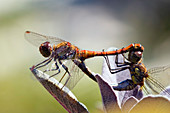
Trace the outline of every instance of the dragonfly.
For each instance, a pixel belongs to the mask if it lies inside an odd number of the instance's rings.
[[[119,83],[115,86],[113,86],[113,89],[120,91],[122,91],[133,90],[135,87],[140,86],[140,90],[142,90],[147,94],[160,94],[160,92],[164,92],[164,93],[169,95],[170,97],[170,93],[166,91],[165,86],[167,86],[170,84],[166,82],[165,81],[165,77],[170,77],[170,65],[157,67],[152,68],[147,70],[147,69],[143,63],[142,64],[142,59],[144,48],[141,44],[138,48],[131,49],[128,54],[128,57],[125,56],[124,53],[119,53],[124,57],[124,61],[123,62],[119,62],[118,57],[118,53],[115,58],[115,63],[117,66],[117,68],[112,69],[107,55],[105,56],[104,57],[108,66],[110,72],[113,74],[123,71],[127,69],[129,70],[131,75],[131,79],[127,79]]]
[[[59,82],[61,82],[65,76],[67,74],[68,74],[68,78],[66,80],[64,84],[64,86],[66,86],[71,90],[77,83],[82,77],[81,71],[85,73],[87,75],[94,81],[96,81],[95,77],[94,76],[91,71],[87,68],[84,62],[86,58],[87,59],[95,56],[114,55],[121,53],[125,53],[132,50],[140,48],[140,44],[131,44],[128,46],[124,48],[114,51],[106,51],[108,52],[102,51],[98,51],[82,50],[75,46],[69,42],[62,39],[56,37],[48,36],[37,33],[30,31],[26,31],[25,33],[25,37],[27,41],[39,48],[41,55],[47,59],[35,65],[31,68],[31,70],[40,68],[45,66],[49,64],[53,61],[55,65],[56,68],[48,69],[47,69],[43,71],[44,73],[50,71],[57,71],[56,73],[50,76],[51,77],[52,77],[60,73],[61,66],[65,71],[65,72]]]

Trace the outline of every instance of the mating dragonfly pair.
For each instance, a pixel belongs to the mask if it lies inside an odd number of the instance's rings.
[[[65,71],[61,78],[59,82],[61,82],[66,75],[68,75],[64,82],[64,86],[66,86],[70,89],[74,88],[74,87],[81,78],[82,77],[80,73],[81,71],[88,75],[92,80],[96,81],[96,80],[92,73],[89,71],[84,62],[86,59],[97,56],[104,56],[105,59],[109,69],[112,74],[128,69],[129,70],[131,75],[131,79],[128,79],[119,83],[117,86],[112,86],[116,90],[123,91],[135,89],[134,88],[139,85],[142,88],[148,93],[150,93],[151,92],[146,89],[148,88],[154,93],[158,94],[162,91],[165,91],[165,85],[164,85],[158,81],[160,80],[155,78],[159,77],[161,78],[164,76],[163,73],[170,73],[170,66],[167,66],[154,68],[147,70],[143,63],[142,62],[142,57],[144,49],[143,45],[137,44],[132,44],[124,48],[113,51],[95,51],[81,50],[77,47],[66,41],[59,38],[48,36],[43,35],[33,32],[29,31],[25,31],[25,38],[34,45],[39,47],[39,50],[41,54],[45,57],[47,57],[47,59],[40,63],[32,67],[32,70],[40,68],[46,66],[53,61],[54,65],[55,63],[55,68],[45,69],[44,72],[49,72],[53,71],[56,73],[51,75],[51,77],[52,77],[60,73],[61,73],[61,69],[62,67]],[[118,68],[112,70],[109,62],[108,55],[116,55],[116,58],[115,62]],[[124,62],[119,62],[118,58],[118,54],[122,54],[124,58]],[[69,68],[66,62],[67,62],[71,63]],[[127,57],[123,54],[128,53],[128,57]],[[167,91],[166,93],[170,95]]]

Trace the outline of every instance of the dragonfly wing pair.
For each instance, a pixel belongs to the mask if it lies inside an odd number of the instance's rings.
[[[170,95],[168,92],[166,92],[165,88],[169,85],[170,85],[169,79],[170,77],[170,65],[167,66],[157,67],[149,69],[148,72],[149,77],[145,79],[145,82],[146,88],[148,87],[152,94],[158,94],[163,91],[166,93],[168,93]]]

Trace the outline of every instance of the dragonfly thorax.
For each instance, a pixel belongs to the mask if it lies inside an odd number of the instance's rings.
[[[61,43],[54,47],[54,52],[57,57],[58,58],[63,60],[68,59],[74,59],[75,55],[76,55],[76,51],[73,49],[71,45],[66,42],[62,43]]]
[[[140,69],[142,67],[139,65],[133,65],[130,69],[132,81],[134,82],[134,84],[138,85],[143,86],[144,82],[145,74],[146,73],[142,71],[144,70]]]
[[[39,48],[40,53],[45,57],[49,57],[50,56],[52,52],[52,48],[50,42],[45,42],[41,44]]]

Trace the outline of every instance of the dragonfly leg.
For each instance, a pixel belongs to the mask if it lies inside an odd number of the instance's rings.
[[[124,54],[123,52],[122,55],[124,58],[125,59],[128,61],[130,61],[128,59]],[[124,48],[125,47],[121,48],[124,49]]]
[[[117,67],[121,67],[121,68],[111,69],[110,62],[108,57],[108,55],[106,55],[104,57],[105,60],[106,60],[106,63],[107,65],[111,74],[113,74],[122,71],[129,68],[129,66],[127,66],[127,65],[130,65],[125,63],[120,63],[118,62],[118,54],[116,54],[116,60],[115,60],[115,63],[116,63]],[[122,65],[118,65],[118,64],[122,64]],[[126,65],[127,67],[125,67]],[[103,50],[104,51],[104,50]],[[124,66],[124,67],[123,66]]]
[[[64,85],[65,87],[68,82],[70,78],[70,77],[69,75],[66,81],[61,89],[63,89]],[[61,79],[60,79],[59,83],[60,83],[66,74],[68,72],[65,72],[65,73]]]
[[[64,65],[61,61],[62,60],[58,60],[60,64],[61,66],[62,64],[62,66],[66,72],[66,74],[67,72],[69,76],[71,76],[69,70],[68,72],[68,67]]]
[[[129,66],[125,67],[117,68],[113,69],[109,69],[110,73],[113,74],[117,73],[130,68]]]
[[[45,69],[47,70],[43,71],[44,73],[50,71],[54,71],[59,70],[59,67],[56,61],[55,64],[56,68],[54,69]]]
[[[121,67],[124,66],[129,65],[126,61],[125,63],[125,59],[124,60],[123,62],[118,62],[119,60],[118,59],[118,55],[117,53],[115,60],[116,65],[117,67]],[[127,58],[123,55],[123,54],[122,54],[124,58]]]
[[[104,56],[103,56],[109,69],[110,71],[111,68],[109,60],[108,55]]]
[[[110,62],[107,54],[103,56],[109,69],[110,71],[111,69]],[[104,52],[104,48],[102,51]],[[117,50],[116,49],[116,51],[117,51]]]
[[[137,85],[135,84],[134,83],[132,80],[128,79],[126,80],[125,80],[117,84],[119,85],[115,86],[111,86],[113,87],[113,89],[120,91],[125,91],[134,89]]]
[[[52,58],[51,56],[49,59],[47,59],[40,63],[34,66],[34,69],[37,69],[43,67],[47,65],[51,62]],[[42,64],[42,65],[41,66],[41,64]]]
[[[110,61],[109,60],[108,55],[104,55],[106,56],[103,56],[105,60],[110,72],[112,73],[112,71],[110,70],[112,70],[110,65]],[[103,49],[103,51],[104,51],[104,50]]]
[[[75,59],[73,60],[72,60],[85,74],[89,76],[92,80],[97,81],[93,74],[90,72],[83,61],[80,61]]]
[[[60,61],[62,60],[58,60],[58,61],[60,64],[64,69],[66,71],[60,80],[59,83],[62,81],[66,74],[67,72],[69,76],[68,77],[66,81],[61,89],[66,85],[68,81],[71,76],[70,72],[68,71],[68,67],[64,65],[65,64]],[[60,71],[59,72],[55,74],[55,75],[59,73]],[[54,76],[53,74],[52,76]],[[60,70],[60,69],[59,68],[59,70]]]
[[[58,70],[58,72],[50,76],[51,77],[52,77],[60,73],[60,69],[56,61],[55,64],[56,68],[55,69],[47,70],[48,71],[53,71]]]
[[[103,58],[105,58],[105,59],[110,72],[112,74],[125,70],[129,68],[130,67],[126,65],[129,65],[127,64],[122,65],[122,66],[126,66],[127,67],[123,67],[119,66],[119,67],[122,67],[120,68],[111,69],[110,63],[108,57],[109,56]],[[117,66],[117,67],[118,67],[118,66]]]

